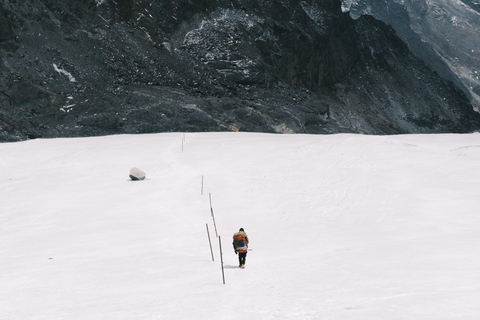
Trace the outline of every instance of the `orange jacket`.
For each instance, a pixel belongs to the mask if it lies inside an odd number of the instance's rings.
[[[247,234],[243,231],[238,231],[240,232],[236,232],[233,236],[233,240],[235,244],[235,241],[245,241],[245,246],[238,250],[235,247],[234,249],[238,252],[243,253],[248,251],[248,246],[249,240]]]

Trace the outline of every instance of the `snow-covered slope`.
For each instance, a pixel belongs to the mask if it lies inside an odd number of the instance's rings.
[[[480,107],[480,2],[476,0],[395,0],[380,1],[370,0],[342,0],[342,10],[349,13],[355,19],[362,15],[371,15],[391,25],[416,55],[420,57],[431,67],[440,74],[456,82],[470,95],[472,102],[477,111]]]
[[[0,218],[0,319],[231,319],[235,318],[252,319],[450,319],[475,320],[480,318],[480,255],[480,182],[478,168],[480,153],[480,134],[384,136],[340,135],[323,136],[228,133],[174,134],[130,135],[89,138],[38,140],[0,144],[0,191],[2,195]],[[230,238],[239,227],[244,227],[251,240],[246,270],[238,269]],[[223,248],[226,285],[222,280],[219,246],[211,216],[209,194]],[[147,180],[130,182],[128,174],[133,165],[146,172]],[[212,238],[215,261],[211,259],[206,224]]]

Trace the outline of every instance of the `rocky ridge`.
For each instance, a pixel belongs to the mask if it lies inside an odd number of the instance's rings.
[[[380,2],[372,0],[342,0],[342,11],[349,12],[353,19],[357,19],[363,15],[369,15],[392,26],[402,40],[408,44],[409,49],[432,69],[443,77],[452,81],[466,93],[475,109],[480,112],[480,0],[460,0],[456,1],[446,0],[429,1],[425,0],[391,0]]]
[[[442,78],[411,53],[392,28],[366,15],[355,20],[341,10],[341,1],[234,0],[184,0],[162,1],[132,0],[72,0],[67,3],[50,0],[0,0],[0,141],[14,141],[40,137],[65,137],[113,134],[182,131],[248,131],[282,133],[326,133],[349,132],[375,134],[454,132],[469,132],[480,128],[480,115],[474,111],[466,95],[451,82]]]

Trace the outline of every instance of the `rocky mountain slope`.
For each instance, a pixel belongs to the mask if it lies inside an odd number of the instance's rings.
[[[451,82],[441,77],[413,54],[392,28],[368,15],[354,20],[342,9],[340,0],[295,1],[281,0],[115,0],[72,0],[68,1],[38,0],[0,0],[0,141],[15,141],[29,138],[179,131],[243,131],[313,133],[353,132],[374,134],[449,132],[467,132],[480,129],[480,115],[474,111],[468,97]]]
[[[370,15],[392,26],[402,40],[407,43],[411,51],[421,59],[426,62],[428,66],[446,78],[456,83],[469,97],[475,109],[480,111],[480,0],[437,0],[433,1],[425,0],[390,0],[381,2],[372,0],[342,0],[342,10],[350,13],[352,17],[356,19],[362,15]]]

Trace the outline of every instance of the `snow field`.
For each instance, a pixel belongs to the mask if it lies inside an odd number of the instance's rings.
[[[248,319],[478,319],[480,315],[480,212],[480,183],[478,167],[480,156],[480,134],[376,136],[350,135],[279,135],[235,133],[170,133],[160,134],[41,140],[0,144],[0,190],[2,197],[0,220],[0,319],[230,319],[240,317]],[[251,239],[245,270],[240,269],[231,245],[231,237],[242,226]],[[209,194],[222,244],[226,284],[222,282],[218,241],[211,216]],[[128,172],[134,165],[144,171],[148,177],[143,181],[129,181]],[[205,223],[209,225],[215,259],[212,263]]]

